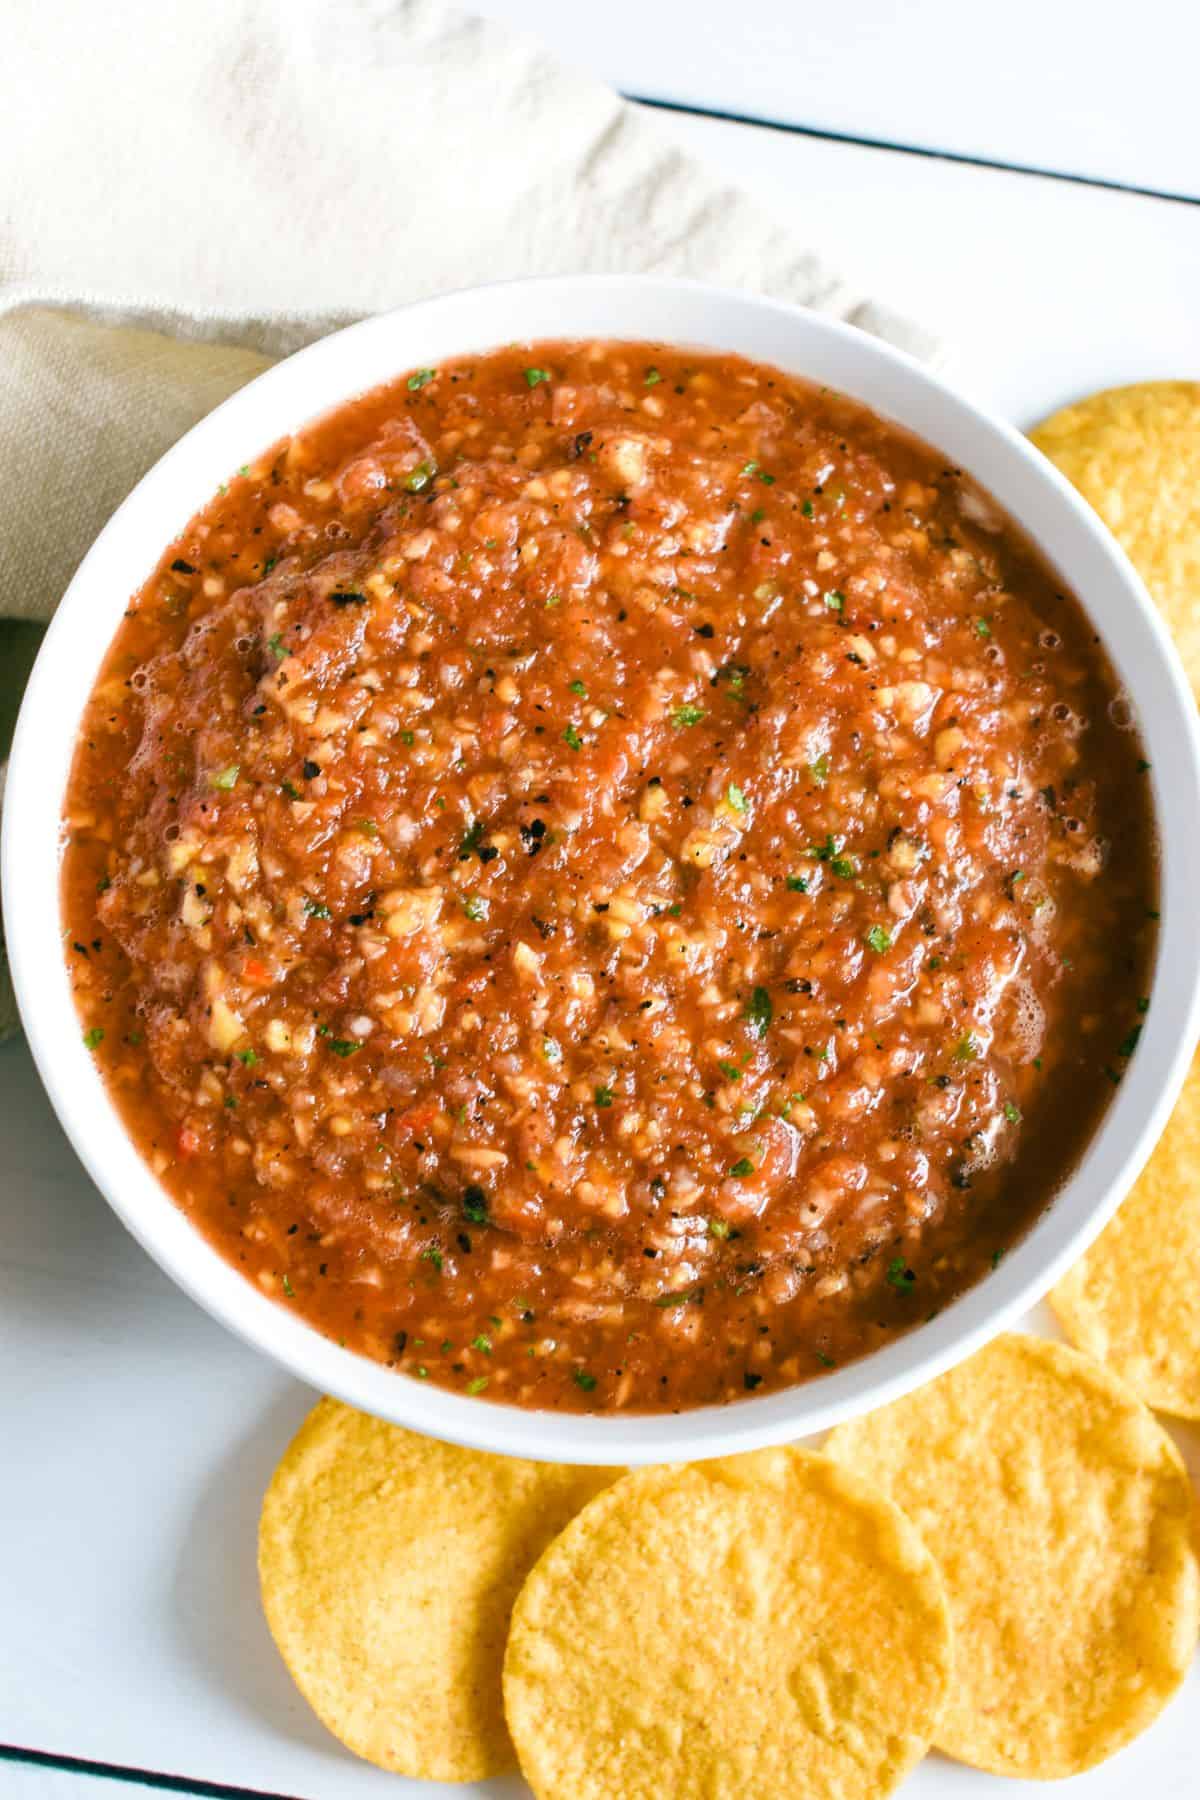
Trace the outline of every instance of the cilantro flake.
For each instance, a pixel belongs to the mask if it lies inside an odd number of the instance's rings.
[[[755,986],[744,1010],[744,1016],[753,1031],[760,1039],[765,1037],[773,1019],[773,1005],[767,989],[761,986]]]

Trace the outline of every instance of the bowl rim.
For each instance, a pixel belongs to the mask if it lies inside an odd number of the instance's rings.
[[[631,1464],[732,1453],[808,1435],[894,1399],[960,1361],[1037,1302],[1102,1229],[1148,1157],[1181,1087],[1200,1026],[1200,963],[1188,927],[1188,901],[1200,888],[1200,730],[1190,689],[1166,629],[1123,551],[1062,475],[1010,425],[988,414],[903,351],[809,308],[707,283],[655,276],[591,275],[514,279],[420,300],[337,331],[261,373],[193,427],[146,473],[101,531],[71,579],[39,652],[21,707],[10,757],[0,852],[6,937],[16,997],[31,1050],[54,1109],[84,1167],[125,1226],[174,1282],[229,1329],[313,1387],[414,1430],[485,1451],[575,1463]],[[1132,699],[1147,749],[1160,846],[1161,929],[1140,1045],[1077,1167],[999,1266],[933,1318],[848,1365],[781,1392],[672,1414],[567,1414],[519,1408],[434,1387],[341,1348],[253,1285],[192,1227],[135,1149],[82,1042],[63,953],[58,896],[61,806],[81,709],[124,607],[163,549],[233,468],[291,430],[416,365],[512,342],[595,337],[660,342],[739,352],[842,389],[933,444],[975,475],[1040,547],[1090,614]],[[503,332],[491,322],[504,319],[538,328]]]

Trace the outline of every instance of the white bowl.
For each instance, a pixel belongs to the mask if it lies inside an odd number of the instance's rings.
[[[717,1455],[796,1438],[888,1401],[962,1359],[1043,1295],[1109,1219],[1158,1138],[1182,1081],[1197,1030],[1200,974],[1195,922],[1200,880],[1200,733],[1190,693],[1166,632],[1128,561],[1097,519],[1049,463],[1009,426],[989,418],[902,353],[854,329],[792,306],[694,283],[622,277],[570,277],[505,283],[423,302],[336,333],[263,374],[187,434],[141,482],[98,537],[62,600],[29,682],[13,745],[4,811],[3,894],[8,950],[26,1034],[54,1107],[85,1166],[129,1230],[181,1287],[222,1322],[315,1387],[418,1431],[496,1452],[584,1463],[630,1463]],[[927,1324],[843,1368],[785,1392],[674,1415],[589,1417],[522,1410],[448,1393],[340,1349],[254,1287],[201,1238],[137,1154],[83,1045],[63,953],[59,895],[61,809],[79,717],[124,607],[172,539],[234,468],[327,409],[408,369],[514,341],[572,337],[646,339],[737,352],[837,388],[914,431],[975,477],[1028,532],[1088,610],[1133,701],[1150,760],[1161,845],[1162,921],[1150,1006],[1136,1054],[1081,1162],[1041,1218],[992,1273]]]

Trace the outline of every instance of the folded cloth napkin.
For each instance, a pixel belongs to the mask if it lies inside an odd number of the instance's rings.
[[[79,0],[9,0],[0,68],[0,164],[10,172],[0,223],[0,730],[6,734],[37,636],[89,542],[142,473],[183,431],[275,358],[346,322],[409,300],[490,278],[587,271],[670,272],[752,288],[828,311],[927,355],[932,340],[850,290],[798,241],[795,220],[774,220],[664,138],[657,123],[598,82],[558,65],[534,40],[430,0],[206,0],[202,7],[127,0],[114,10]],[[0,1036],[16,1026],[6,969],[0,969]]]

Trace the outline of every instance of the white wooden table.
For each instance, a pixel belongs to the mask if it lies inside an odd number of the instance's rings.
[[[673,109],[659,114],[660,128],[747,186],[860,287],[927,324],[947,342],[947,371],[994,408],[1026,426],[1072,394],[1148,375],[1200,377],[1200,143],[1194,85],[1200,61],[1200,10],[1189,0],[1142,0],[1138,7],[1007,0],[1005,7],[938,0],[862,0],[847,10],[768,0],[740,11],[722,0],[654,7],[641,0],[608,0],[600,13],[550,0],[479,0],[483,10],[539,31],[565,56],[640,96],[811,129],[770,129]],[[346,1756],[307,1712],[276,1659],[258,1608],[253,1553],[258,1500],[275,1459],[313,1397],[216,1327],[166,1281],[124,1234],[67,1149],[21,1043],[0,1048],[0,1728],[2,1800],[121,1800],[132,1778],[187,1794],[261,1794],[313,1800],[450,1792],[400,1783]],[[1200,1793],[1200,1674],[1196,1673],[1154,1730],[1111,1763],[1068,1786],[1072,1800],[1195,1800]],[[915,1800],[1028,1800],[1038,1789],[984,1777],[932,1757],[904,1791]],[[458,1792],[507,1800],[525,1792],[515,1780]],[[1054,169],[1071,181],[982,166],[987,163]],[[913,146],[921,155],[849,140]],[[1188,196],[1167,201],[1130,188]]]

